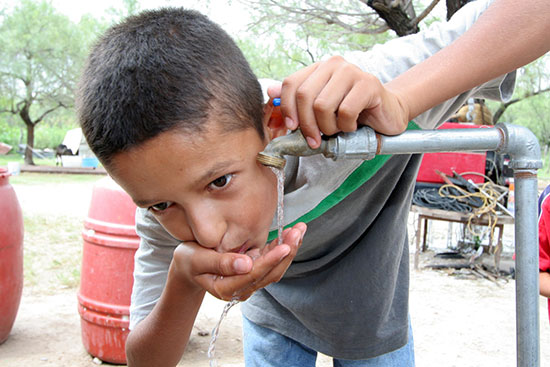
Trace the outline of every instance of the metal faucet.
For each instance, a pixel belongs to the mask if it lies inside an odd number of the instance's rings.
[[[357,159],[370,160],[376,155],[377,151],[376,133],[370,127],[364,127],[352,133],[342,133],[329,137],[324,137],[321,141],[321,146],[315,149],[310,147],[302,133],[299,129],[287,135],[276,138],[271,141],[262,152],[258,153],[257,160],[264,165],[279,168],[283,168],[286,162],[284,156],[288,155],[297,156],[309,156],[318,154],[322,154],[327,158],[331,158],[335,160],[342,159]]]

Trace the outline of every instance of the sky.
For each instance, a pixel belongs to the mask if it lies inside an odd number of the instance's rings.
[[[203,2],[195,0],[139,0],[140,10],[152,9],[164,6],[181,6],[198,10],[208,15],[214,21],[219,24],[227,31],[231,33],[243,29],[246,25],[246,13],[238,1],[233,1],[228,6],[226,1],[218,0],[212,0],[211,3],[210,10]],[[94,0],[90,1],[72,0],[51,0],[52,4],[57,10],[71,18],[74,22],[78,22],[83,14],[89,13],[98,18],[106,15],[106,10],[112,7],[119,9],[123,9],[123,4],[122,0]],[[17,1],[12,0],[8,2]]]
[[[140,10],[152,9],[164,6],[181,6],[198,10],[208,15],[212,20],[221,25],[224,29],[230,33],[235,33],[246,28],[247,22],[247,13],[238,1],[232,1],[230,6],[225,0],[211,0],[210,10],[203,2],[196,0],[140,0]],[[91,14],[97,18],[107,16],[106,11],[112,7],[119,9],[123,8],[123,0],[93,0],[89,1],[79,0],[50,0],[53,6],[60,12],[66,15],[74,22],[78,22],[83,14]],[[0,9],[5,8],[10,8],[17,4],[20,0],[0,0]]]

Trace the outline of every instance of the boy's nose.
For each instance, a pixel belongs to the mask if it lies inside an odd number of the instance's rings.
[[[226,222],[222,214],[215,208],[211,207],[208,205],[201,205],[187,212],[190,226],[194,236],[198,243],[203,246],[209,248],[215,248],[220,245],[227,228]]]

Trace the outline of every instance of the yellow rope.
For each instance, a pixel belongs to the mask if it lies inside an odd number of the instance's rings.
[[[439,188],[439,192],[440,196],[445,196],[459,200],[474,197],[481,199],[483,204],[478,208],[472,208],[473,210],[469,217],[467,225],[468,230],[473,234],[482,237],[490,230],[491,235],[493,233],[498,220],[498,216],[495,209],[501,195],[498,190],[499,186],[490,181],[485,183],[481,186],[481,190],[485,192],[485,194],[480,191],[473,193],[471,193],[456,185],[452,184],[445,184]],[[487,230],[480,232],[475,231],[472,227],[472,220],[476,218],[481,218],[483,215],[487,215],[488,221]],[[454,188],[463,194],[460,195],[447,194],[442,191],[446,188]]]

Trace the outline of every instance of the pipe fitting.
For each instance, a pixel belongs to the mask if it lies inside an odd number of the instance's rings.
[[[363,127],[354,132],[342,133],[329,137],[324,137],[319,148],[313,149],[309,146],[305,138],[299,129],[289,134],[272,140],[263,151],[258,154],[257,160],[264,165],[280,168],[284,167],[286,161],[283,157],[287,155],[300,156],[309,156],[318,154],[322,154],[327,158],[331,158],[335,160],[342,159],[356,159],[369,160],[374,158],[377,152],[378,144],[376,134],[372,128],[367,127]]]
[[[532,169],[536,170],[542,168],[542,164],[539,141],[536,137],[528,128],[521,126],[503,123],[500,123],[495,126],[503,132],[503,144],[497,151],[500,153],[508,153],[511,157],[510,168],[515,169]]]

